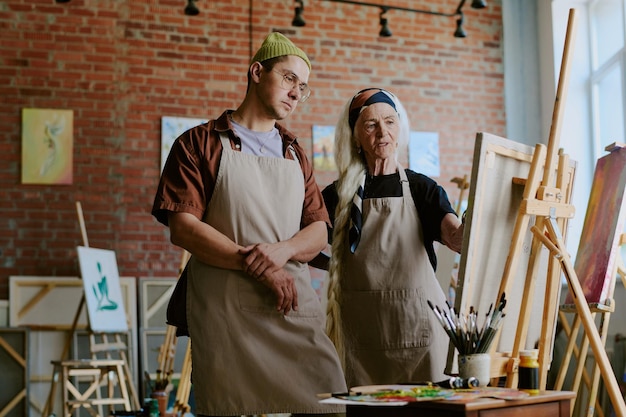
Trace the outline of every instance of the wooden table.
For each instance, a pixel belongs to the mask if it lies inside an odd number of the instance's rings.
[[[444,400],[416,402],[405,406],[371,406],[347,405],[347,417],[417,417],[421,416],[436,417],[570,417],[570,401],[575,397],[575,393],[570,391],[543,391],[539,394],[518,400],[506,400],[487,398],[478,398],[469,402]]]

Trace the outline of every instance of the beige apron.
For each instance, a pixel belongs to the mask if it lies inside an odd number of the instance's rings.
[[[276,297],[268,288],[243,272],[215,268],[191,258],[189,268],[187,299],[187,314],[192,345],[192,377],[197,413],[211,415],[250,415],[268,413],[327,413],[341,411],[341,407],[320,405],[316,393],[342,391],[346,389],[342,371],[334,346],[324,333],[324,315],[317,295],[312,288],[307,264],[290,261],[285,267],[295,279],[298,293],[299,311],[284,315],[276,311]],[[304,179],[299,163],[289,159],[259,157],[232,150],[228,138],[222,137],[223,150],[214,192],[203,220],[242,246],[262,242],[278,242],[292,237],[300,228],[301,212],[304,199]]]
[[[424,246],[422,230],[405,171],[400,166],[399,171],[402,187],[403,197],[363,199],[363,227],[359,246],[354,254],[347,253],[345,269],[346,273],[341,282],[342,318],[346,340],[346,378],[349,386],[428,381],[439,381],[446,378],[444,371],[446,362],[449,339],[426,302],[430,300],[436,305],[445,306],[445,296],[436,278]]]

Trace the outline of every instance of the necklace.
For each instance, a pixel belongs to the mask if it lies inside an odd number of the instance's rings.
[[[241,129],[242,137],[242,141],[249,147],[255,147],[254,140],[258,145],[258,152],[261,154],[265,154],[269,151],[267,147],[269,141],[276,133],[272,131],[266,132],[257,132],[248,128],[237,121],[233,115],[233,113],[230,113],[229,116],[234,125]],[[250,139],[246,140],[246,137]]]
[[[272,135],[272,132],[268,132],[268,134],[264,141],[261,141],[258,135],[254,134],[253,134],[259,145],[259,151],[263,154],[267,153],[266,152],[266,145]]]

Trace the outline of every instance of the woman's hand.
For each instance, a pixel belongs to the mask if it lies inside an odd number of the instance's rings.
[[[461,253],[463,240],[464,228],[464,224],[459,220],[457,216],[449,212],[443,219],[441,225],[441,239],[444,244],[452,250],[458,253]]]

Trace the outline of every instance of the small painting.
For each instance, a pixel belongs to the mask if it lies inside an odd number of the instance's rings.
[[[409,168],[414,171],[430,177],[440,177],[440,172],[439,149],[438,132],[427,132],[411,131],[409,141]]]
[[[73,110],[23,108],[22,113],[22,171],[21,180],[22,184],[72,184],[73,178]]]
[[[314,125],[312,129],[313,147],[313,164],[315,170],[324,171],[336,171],[336,167],[334,157],[334,138],[335,126],[318,126]]]
[[[208,119],[164,116],[161,121],[161,171],[162,171],[174,141],[183,133],[191,128],[208,122]]]
[[[122,297],[121,287],[115,255],[114,251],[78,246],[78,254],[90,326],[91,330],[95,332],[128,332],[128,325]]]

